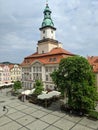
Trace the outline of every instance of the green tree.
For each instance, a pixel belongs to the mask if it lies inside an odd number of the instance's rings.
[[[20,81],[15,81],[13,87],[14,91],[17,91],[22,88],[22,85]]]
[[[42,81],[40,80],[36,80],[36,81],[34,85],[35,89],[34,94],[38,95],[42,93],[43,89],[44,90]]]
[[[91,67],[87,60],[83,57],[77,56],[73,56],[75,57],[70,57],[62,59],[59,65],[59,66],[58,70],[54,71],[51,75],[52,78],[54,82],[58,87],[61,91],[62,92],[66,91],[68,98],[68,105],[73,108],[76,109],[86,109],[86,110],[90,109],[94,109],[95,107],[95,101],[96,101],[98,96],[96,91],[95,84],[95,77]]]

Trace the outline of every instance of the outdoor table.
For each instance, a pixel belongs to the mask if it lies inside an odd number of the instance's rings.
[[[48,101],[53,97],[51,95],[47,94],[41,94],[40,96],[39,94],[37,98],[41,100],[44,100],[45,102],[45,107],[47,107],[48,103]]]

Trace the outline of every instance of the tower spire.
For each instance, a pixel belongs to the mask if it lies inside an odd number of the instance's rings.
[[[41,35],[41,39],[47,39],[45,38],[55,39],[55,32],[56,28],[54,26],[53,19],[52,21],[51,15],[52,11],[50,9],[48,4],[48,0],[46,0],[46,6],[43,12],[44,14],[44,18],[42,22],[41,29],[40,27]]]
[[[54,25],[53,21],[51,17],[51,13],[52,13],[48,5],[48,0],[46,0],[46,6],[43,13],[44,13],[44,18],[42,23],[42,27],[40,28],[44,27],[49,26],[53,28],[55,28]]]
[[[46,5],[48,5],[48,0],[46,0]]]

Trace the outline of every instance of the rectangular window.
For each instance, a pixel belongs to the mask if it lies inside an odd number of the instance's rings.
[[[49,70],[49,72],[52,72],[52,67],[50,67]]]
[[[33,67],[33,72],[35,72],[35,67]]]
[[[46,75],[46,81],[48,81],[48,75]]]
[[[46,72],[48,72],[48,67],[46,67]]]
[[[43,35],[45,32],[45,30],[43,30]]]
[[[56,58],[53,58],[53,61],[56,61]]]
[[[42,68],[40,66],[39,69],[40,73],[42,70]]]
[[[52,62],[52,58],[51,59],[50,57],[49,62]]]

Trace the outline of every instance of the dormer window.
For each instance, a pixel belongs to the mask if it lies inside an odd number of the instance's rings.
[[[52,62],[52,58],[51,59],[50,57],[49,62]]]
[[[54,58],[50,58],[49,61],[50,62],[55,62],[57,60],[55,56]]]
[[[56,58],[53,58],[53,61],[56,61]]]

